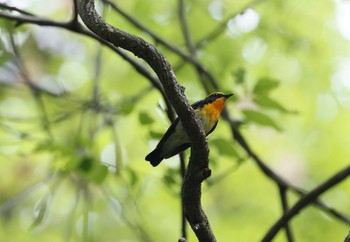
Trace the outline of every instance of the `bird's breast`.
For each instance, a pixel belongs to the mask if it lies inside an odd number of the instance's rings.
[[[197,116],[199,117],[206,134],[214,127],[218,119],[218,116],[211,113],[206,112],[205,108],[197,111]]]

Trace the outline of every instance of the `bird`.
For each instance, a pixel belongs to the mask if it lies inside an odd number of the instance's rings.
[[[190,140],[181,122],[178,117],[177,117],[170,126],[160,140],[156,148],[145,157],[145,160],[150,162],[153,167],[157,166],[163,159],[169,158],[185,150],[190,147]],[[222,110],[225,104],[227,99],[234,94],[225,94],[221,92],[214,92],[209,95],[204,99],[196,102],[191,105],[195,112],[195,113],[199,118],[204,129],[206,136],[213,132],[216,127]]]

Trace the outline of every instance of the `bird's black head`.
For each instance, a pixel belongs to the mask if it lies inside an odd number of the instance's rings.
[[[212,103],[217,100],[221,98],[224,98],[225,100],[233,95],[234,94],[225,94],[221,92],[216,92],[212,93],[204,99],[197,102],[192,105],[193,108],[195,109],[203,106],[204,105]]]
[[[232,96],[234,94],[225,94],[221,92],[215,92],[213,93],[212,93],[203,100],[204,101],[207,103],[210,103],[220,98],[224,98],[226,99]]]

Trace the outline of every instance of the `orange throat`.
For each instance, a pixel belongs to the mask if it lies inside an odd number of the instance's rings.
[[[213,102],[204,106],[205,111],[206,115],[210,118],[211,121],[216,122],[218,119],[225,104],[225,98],[219,98]]]

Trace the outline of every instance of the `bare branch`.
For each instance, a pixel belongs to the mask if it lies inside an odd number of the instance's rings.
[[[286,187],[279,187],[280,196],[282,205],[283,213],[284,215],[287,212],[289,207],[288,206],[287,191]],[[294,240],[292,232],[289,224],[287,223],[284,227],[286,233],[287,241],[289,242],[293,242]]]
[[[33,16],[34,15],[30,13],[21,9],[11,6],[9,6],[3,3],[0,3],[0,8],[12,11],[16,11],[17,12],[25,15],[29,15]]]
[[[226,30],[227,26],[227,24],[230,20],[243,13],[248,9],[261,2],[265,0],[252,0],[254,1],[249,2],[236,12],[234,12],[227,17],[212,31],[207,34],[198,41],[195,45],[196,48],[200,48],[216,39],[218,37]]]
[[[317,187],[311,191],[303,197],[287,212],[274,224],[264,237],[261,242],[270,242],[275,237],[279,230],[285,226],[288,222],[307,206],[312,203],[322,194],[341,182],[350,175],[350,165],[337,173]]]
[[[200,64],[196,58],[194,58],[175,46],[160,37],[145,26],[121,9],[119,6],[108,0],[103,0],[103,2],[108,3],[112,8],[113,9],[119,13],[124,17],[131,23],[136,27],[148,34],[158,43],[163,45],[164,46],[169,50],[181,57],[184,61],[191,63],[202,73],[208,78],[210,84],[212,85],[210,89],[212,89],[219,90],[217,86],[213,85],[215,84],[214,78],[211,73],[208,72],[204,66]]]
[[[290,184],[268,167],[265,163],[250,147],[244,137],[239,130],[235,121],[231,119],[226,108],[224,106],[223,114],[224,118],[230,125],[231,131],[234,138],[253,160],[267,177],[273,181],[280,187],[287,187],[287,188],[301,196],[306,196],[307,192]],[[341,213],[332,208],[331,208],[322,202],[316,199],[312,202],[319,208],[343,222],[350,225],[350,219]]]

